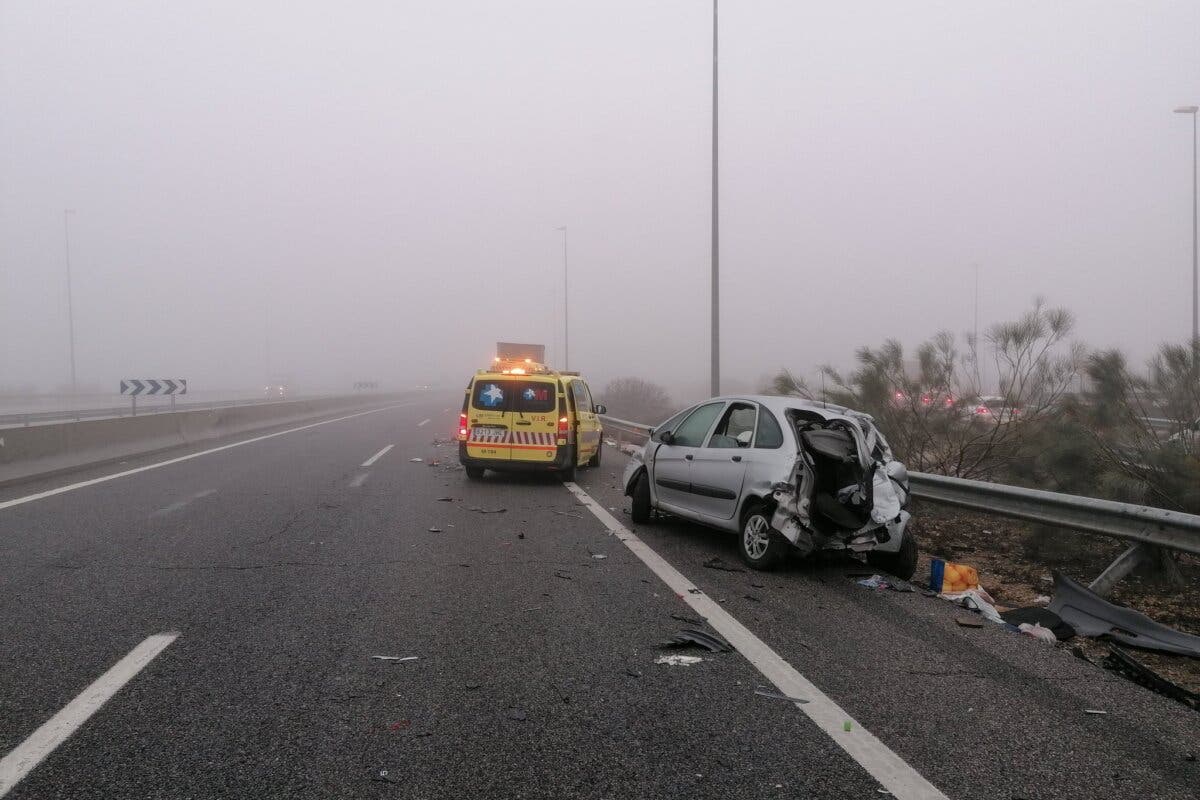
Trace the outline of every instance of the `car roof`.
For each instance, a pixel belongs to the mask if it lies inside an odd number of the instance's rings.
[[[871,419],[870,415],[850,409],[837,404],[811,400],[795,396],[765,395],[757,395],[725,395],[711,398],[722,401],[739,400],[757,403],[778,414],[783,414],[789,410],[799,410],[815,413],[829,420],[838,418],[854,420],[852,415]]]

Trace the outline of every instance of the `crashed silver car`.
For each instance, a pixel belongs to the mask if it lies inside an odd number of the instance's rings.
[[[866,553],[870,563],[900,578],[911,579],[917,564],[917,542],[907,529],[909,488],[905,466],[893,458],[888,443],[868,415],[838,406],[791,397],[740,396],[714,398],[685,410],[655,428],[645,446],[632,457],[624,473],[625,494],[632,498],[632,520],[647,523],[655,510],[739,534],[740,558],[753,569],[770,569],[790,550],[805,555],[822,549]]]

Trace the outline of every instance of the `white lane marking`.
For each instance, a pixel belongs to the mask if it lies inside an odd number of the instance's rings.
[[[426,419],[418,423],[418,427],[422,427],[431,422],[431,419]]]
[[[209,489],[197,493],[183,500],[168,505],[155,511],[150,515],[153,517],[166,515],[181,510],[197,500],[202,499],[216,493],[216,489]]]
[[[565,486],[658,577],[714,628],[768,680],[786,696],[807,699],[808,703],[795,705],[895,797],[905,800],[948,800],[946,796],[866,729],[767,645],[713,600],[696,588],[690,581],[623,525],[575,483],[566,482]],[[849,732],[843,729],[848,720],[851,724]]]
[[[108,475],[75,483],[38,493],[6,501],[0,501],[0,510],[124,477],[197,458],[202,456],[317,427],[405,406],[413,405],[413,403],[405,403],[380,408],[297,427],[229,444]]]
[[[364,467],[370,467],[395,446],[393,444],[389,444],[373,455],[360,466]]]
[[[0,761],[0,798],[8,792],[58,746],[64,741],[180,635],[177,631],[150,636],[114,665]]]
[[[349,487],[352,488],[358,488],[362,486],[369,477],[369,473],[364,472],[358,475],[350,482]]]

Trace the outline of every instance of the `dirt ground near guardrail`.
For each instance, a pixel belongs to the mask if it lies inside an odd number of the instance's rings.
[[[1118,540],[1063,531],[1046,534],[1030,523],[983,515],[927,503],[916,503],[913,509],[915,530],[921,543],[921,562],[915,580],[924,581],[929,574],[928,559],[938,557],[972,565],[979,571],[981,584],[1002,608],[1033,606],[1039,595],[1050,596],[1053,588],[1051,570],[1057,570],[1087,585],[1129,544]],[[1156,621],[1185,632],[1200,635],[1200,558],[1181,553],[1178,561],[1185,583],[1183,587],[1166,585],[1154,575],[1140,571],[1120,581],[1108,600],[1140,611]],[[1200,692],[1200,659],[1130,649],[1132,655],[1158,673],[1193,692]],[[1091,660],[1099,662],[1108,652],[1106,643],[1078,636],[1070,644],[1079,645]]]

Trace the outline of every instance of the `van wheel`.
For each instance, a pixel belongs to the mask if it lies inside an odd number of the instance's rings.
[[[769,570],[774,568],[783,558],[788,542],[770,526],[772,508],[766,503],[755,503],[748,506],[743,514],[741,529],[739,535],[739,555],[745,564],[755,570]]]
[[[485,468],[474,466],[465,466],[464,468],[466,475],[469,480],[476,481],[482,480],[484,476]]]
[[[872,551],[867,554],[868,563],[879,569],[905,581],[911,580],[916,571],[918,563],[918,543],[914,534],[906,529],[903,535],[900,548],[896,553],[889,553]]]
[[[647,474],[644,469],[639,474],[635,482],[631,498],[632,502],[631,513],[631,520],[636,523],[646,523],[650,521],[652,512],[649,483]]]
[[[597,446],[596,452],[587,463],[588,468],[599,468],[601,465],[601,454],[603,445],[602,443]]]

